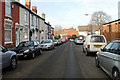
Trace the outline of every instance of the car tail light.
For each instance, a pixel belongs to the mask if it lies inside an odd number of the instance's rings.
[[[57,43],[58,45],[58,42]]]
[[[88,45],[88,48],[90,48],[90,45]]]

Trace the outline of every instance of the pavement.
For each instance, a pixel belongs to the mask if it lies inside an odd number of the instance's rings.
[[[76,45],[75,43],[71,42],[67,42],[63,44],[57,47],[56,46],[54,50],[51,50],[43,51],[43,54],[39,56],[38,56],[34,59],[22,58],[24,59],[19,59],[17,68],[14,70],[9,70],[7,69],[3,70],[3,78],[110,78],[101,68],[97,68],[95,65],[95,55],[87,56],[82,51],[82,45]]]

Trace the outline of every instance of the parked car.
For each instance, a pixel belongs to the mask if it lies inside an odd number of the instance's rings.
[[[46,40],[43,40],[41,43],[41,49],[45,50],[46,49],[54,49],[55,48],[54,45],[53,41],[50,39]]]
[[[18,56],[27,57],[31,57],[33,60],[35,58],[37,54],[42,54],[42,49],[41,51],[40,43],[37,41],[23,41],[25,42],[21,42],[15,49],[12,50],[16,52]]]
[[[71,42],[75,41],[73,39],[69,39],[70,43]]]
[[[0,64],[2,68],[3,69],[8,67],[12,69],[15,69],[17,66],[18,58],[16,52],[12,51],[10,51],[2,46],[0,44],[0,55],[1,59]]]
[[[58,45],[61,45],[62,43],[60,39],[58,41]]]
[[[77,44],[83,44],[83,41],[85,40],[77,38],[75,40],[76,45]]]
[[[118,40],[115,40],[111,42],[106,46],[98,52],[97,51],[97,55],[95,59],[96,65],[97,67],[101,67],[108,75],[110,75],[111,78],[113,78],[113,80],[120,80],[120,40],[116,41]]]
[[[58,45],[58,40],[53,40],[53,42],[55,46]]]
[[[88,35],[85,40],[84,44],[83,45],[83,52],[87,53],[86,54],[87,57],[90,53],[91,52],[96,52],[100,50],[101,48],[105,47],[105,46],[107,43],[106,38],[102,35]]]

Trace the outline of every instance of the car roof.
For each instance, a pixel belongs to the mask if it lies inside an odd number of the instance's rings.
[[[110,41],[113,42],[120,42],[120,40],[112,40],[114,41]]]

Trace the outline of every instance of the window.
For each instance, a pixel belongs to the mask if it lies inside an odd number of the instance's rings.
[[[36,16],[36,25],[37,27],[38,25],[38,21],[37,20],[38,20]]]
[[[25,9],[25,22],[27,22],[27,11]]]
[[[105,52],[108,52],[111,47],[113,43],[109,43],[104,49]]]
[[[11,25],[5,24],[5,42],[10,42],[11,44],[12,40],[12,29]]]
[[[36,41],[34,41],[34,44],[35,46],[38,45]]]
[[[33,14],[31,17],[31,25],[33,25]]]
[[[30,41],[26,42],[22,42],[17,46],[20,47],[26,47],[33,46],[34,45],[33,41]]]
[[[104,37],[102,36],[92,36],[91,38],[91,42],[101,42],[105,43]]]
[[[116,51],[120,53],[119,47],[120,45],[120,43],[113,43],[112,47],[111,48],[111,52],[116,53]]]
[[[10,0],[6,0],[5,5],[5,15],[7,16],[11,16],[11,4]]]
[[[27,39],[28,39],[28,28],[24,28],[24,38]]]

